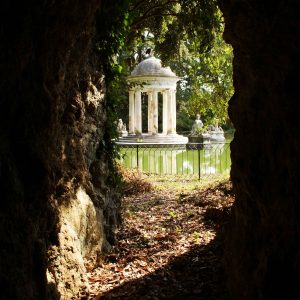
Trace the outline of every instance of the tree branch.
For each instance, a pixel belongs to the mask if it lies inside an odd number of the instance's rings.
[[[144,20],[157,16],[173,16],[177,17],[181,15],[171,10],[171,8],[167,7],[169,5],[173,3],[174,4],[179,3],[179,1],[177,0],[169,0],[163,3],[151,6],[144,12],[142,16],[133,21],[131,25],[132,28],[136,28],[138,24],[141,24]],[[151,13],[154,11],[160,8],[166,11],[166,10],[170,12],[168,13],[164,12],[160,13]],[[139,1],[135,7],[136,7],[142,4],[146,0],[143,0]]]
[[[133,12],[135,10],[144,3],[146,3],[144,2],[148,3],[148,0],[142,0],[138,1],[130,10],[129,8],[129,12]]]
[[[174,4],[179,3],[181,2],[178,0],[169,0],[165,2],[157,5],[155,5],[149,8],[148,10],[150,10],[161,7],[163,8],[169,4],[174,3]],[[129,12],[133,12],[134,11],[138,8],[144,3],[150,4],[148,0],[141,0],[137,2],[129,11]],[[147,11],[146,12],[147,14]]]
[[[173,16],[177,17],[181,15],[182,14],[172,13],[162,13],[158,14],[153,14],[143,17],[140,18],[131,24],[131,27],[134,28],[135,28],[145,20],[153,17],[162,16]]]

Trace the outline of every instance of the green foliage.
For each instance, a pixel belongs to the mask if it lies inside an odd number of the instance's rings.
[[[177,121],[177,132],[180,133],[188,133],[191,129],[193,125],[193,121],[191,117],[190,117],[186,111],[181,110],[177,112],[177,118],[176,123]]]
[[[218,34],[215,38],[213,46],[211,50],[197,58],[195,57],[189,61],[190,68],[188,73],[189,77],[191,90],[185,108],[190,116],[200,113],[207,123],[215,123],[217,119],[222,124],[228,123],[228,102],[233,93],[232,74],[232,60],[233,56],[231,47],[223,41],[221,34]]]
[[[118,57],[125,47],[125,37],[127,36],[129,28],[129,18],[128,9],[129,1],[117,0],[113,2],[111,1],[105,0],[101,2],[101,7],[97,16],[95,50],[101,64],[98,68],[101,68],[105,75],[106,93],[106,111],[107,117],[105,127],[105,133],[98,150],[100,153],[104,152],[109,158],[109,167],[112,172],[117,173],[117,168],[115,164],[115,158],[118,157],[118,150],[116,145],[113,141],[117,136],[117,108],[124,100],[125,95],[120,94],[121,86],[123,86],[122,79],[125,64],[120,64]],[[112,178],[116,181],[119,176],[115,176]]]
[[[189,131],[195,118],[196,114],[200,113],[205,124],[214,123],[217,118],[221,124],[231,125],[227,113],[228,101],[233,92],[232,81],[232,54],[231,47],[222,40],[222,17],[215,0],[181,0],[177,1],[161,0],[140,0],[112,1],[104,0],[97,21],[98,34],[96,44],[96,50],[102,62],[102,67],[106,75],[108,120],[107,124],[109,128],[107,136],[111,138],[117,137],[116,127],[118,118],[122,118],[124,123],[128,125],[128,87],[126,78],[132,70],[135,65],[143,59],[146,49],[151,48],[157,57],[161,59],[164,65],[169,65],[176,74],[183,78],[179,83],[177,89],[177,128],[178,132]],[[111,144],[108,148],[114,148]]]
[[[127,36],[129,29],[129,19],[130,17],[128,12],[129,0],[121,1],[123,0],[115,0],[114,2],[106,0],[101,1],[101,7],[97,16],[96,25],[97,33],[95,45],[96,50],[106,77],[106,81],[109,82],[114,80],[115,76],[119,75],[122,71],[123,67],[117,59],[118,54],[125,48],[125,37]]]
[[[170,210],[169,214],[173,219],[174,217],[174,219],[178,217],[179,216],[175,213],[177,212],[171,211]]]
[[[137,63],[142,60],[148,47],[153,49],[154,54],[161,59],[164,65],[169,65],[174,72],[183,79],[179,82],[177,90],[178,116],[177,128],[179,132],[190,130],[190,122],[186,121],[188,117],[193,121],[197,113],[201,113],[204,123],[214,123],[217,118],[221,124],[230,124],[227,112],[228,101],[233,92],[232,79],[232,49],[222,40],[223,22],[222,17],[215,0],[184,0],[178,1],[156,0],[150,1],[142,0],[130,0],[128,12],[126,16],[128,32],[121,52],[118,57],[118,62],[124,67],[122,72],[123,76],[115,90],[120,96],[117,109],[118,116],[127,122],[128,114],[127,84],[125,78]]]
[[[208,132],[207,127],[207,125],[204,125],[206,126],[196,128],[193,133],[193,135],[202,135],[200,134],[206,133]]]
[[[201,242],[200,237],[201,239],[201,233],[196,231],[194,231],[192,235],[194,244],[199,245]]]
[[[128,37],[128,42],[134,46],[134,42],[139,45],[145,43],[145,48],[149,47],[149,40],[146,42],[144,32],[146,31],[151,32],[152,36],[150,44],[154,45],[156,53],[160,53],[160,58],[167,64],[172,60],[178,60],[184,53],[184,48],[187,41],[194,41],[194,50],[200,54],[208,50],[214,38],[214,32],[219,30],[220,25],[216,0],[180,0],[176,1],[160,0],[132,0],[130,11],[132,15],[131,24],[131,33]]]

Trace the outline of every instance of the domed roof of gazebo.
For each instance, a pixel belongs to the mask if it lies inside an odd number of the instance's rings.
[[[149,77],[147,76],[153,77],[151,76],[158,77],[166,77],[177,78],[176,74],[172,72],[172,70],[168,67],[162,67],[161,62],[161,60],[152,56],[149,57],[145,59],[136,66],[129,77]]]

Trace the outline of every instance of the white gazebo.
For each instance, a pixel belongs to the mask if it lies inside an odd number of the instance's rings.
[[[162,67],[160,60],[152,56],[149,56],[137,65],[128,78],[128,82],[130,83],[129,98],[129,116],[128,137],[124,138],[124,140],[137,139],[147,143],[169,143],[186,144],[189,138],[176,134],[176,83],[180,78],[173,73],[169,67]],[[146,120],[142,120],[142,93],[147,96],[148,105],[147,132],[143,133],[142,130],[142,123]],[[162,132],[157,131],[159,127],[158,106],[158,94],[161,93],[163,101],[162,118]]]

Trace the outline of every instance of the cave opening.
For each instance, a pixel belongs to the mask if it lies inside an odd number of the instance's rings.
[[[1,141],[0,154],[1,200],[0,220],[1,244],[0,283],[6,287],[1,296],[5,299],[82,299],[89,293],[85,265],[93,266],[99,260],[100,252],[109,250],[113,237],[112,233],[119,222],[119,215],[115,208],[120,206],[114,186],[117,179],[106,171],[110,169],[110,147],[105,126],[110,127],[106,113],[104,73],[98,67],[98,59],[91,50],[95,28],[95,13],[102,5],[109,5],[108,1],[62,1],[59,5],[51,0],[36,4],[32,2],[15,4],[10,1],[1,1],[1,104],[0,131]],[[225,38],[234,48],[233,68],[235,93],[230,102],[229,114],[236,130],[232,149],[232,167],[231,174],[236,200],[226,236],[224,263],[232,299],[269,299],[276,296],[283,298],[299,298],[299,201],[298,166],[299,148],[299,125],[297,113],[297,84],[299,80],[299,16],[299,3],[295,0],[281,0],[276,2],[252,0],[242,1],[218,1],[225,18]]]

